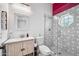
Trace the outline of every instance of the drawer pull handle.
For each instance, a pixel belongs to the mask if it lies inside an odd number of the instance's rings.
[[[26,48],[22,48],[21,51],[24,51],[25,49]]]

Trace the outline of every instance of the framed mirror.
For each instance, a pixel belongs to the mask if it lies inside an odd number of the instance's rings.
[[[16,29],[19,30],[23,30],[23,31],[28,29],[28,27],[29,23],[28,25],[29,21],[28,23],[29,17],[28,16],[19,14],[15,14],[16,25]]]

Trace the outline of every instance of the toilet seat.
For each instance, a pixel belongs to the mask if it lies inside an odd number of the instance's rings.
[[[40,53],[44,55],[48,55],[51,54],[51,50],[46,46],[44,45],[40,45],[39,47]]]

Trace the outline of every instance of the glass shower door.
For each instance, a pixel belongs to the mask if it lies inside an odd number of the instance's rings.
[[[45,28],[45,33],[44,36],[45,34],[45,38],[44,42],[45,40],[45,45],[49,47],[55,54],[55,55],[62,56],[77,56],[78,55],[79,57],[79,8],[78,10],[79,6],[77,6],[73,8],[63,12],[56,15],[55,15],[52,19],[50,15],[48,16],[49,15],[46,16],[45,14],[45,26],[44,24]]]
[[[76,21],[75,17],[75,13],[74,15],[75,11],[73,8],[72,10],[66,11],[65,12],[58,15],[57,16],[59,17],[57,21],[57,55],[62,56],[75,56],[77,52],[76,47],[76,29],[75,31],[76,27],[76,22],[74,21]]]

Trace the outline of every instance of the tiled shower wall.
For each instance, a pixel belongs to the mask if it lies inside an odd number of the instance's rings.
[[[53,52],[57,54],[56,55],[72,56],[79,55],[79,8],[78,10],[79,6],[75,6],[77,7],[74,7],[68,10],[56,15],[56,16],[61,17],[63,15],[68,13],[74,16],[74,21],[70,26],[66,27],[61,27],[58,23],[58,19],[53,19],[55,18],[51,19],[50,19],[46,17],[45,20],[45,45],[46,45],[53,51],[55,51]],[[49,24],[49,26],[46,25]]]

